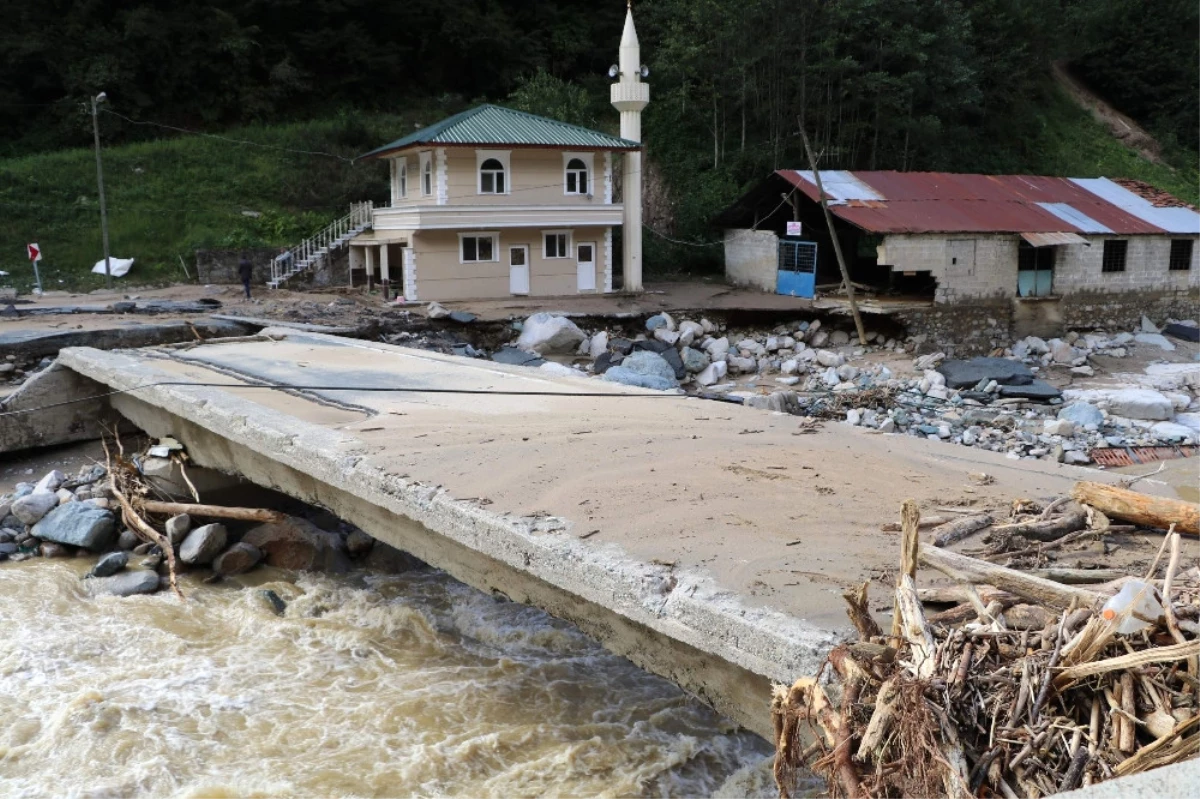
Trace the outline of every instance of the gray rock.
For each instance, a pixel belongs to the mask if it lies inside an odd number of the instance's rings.
[[[227,538],[227,531],[223,524],[215,523],[199,527],[191,531],[185,539],[179,549],[179,556],[182,561],[190,565],[207,565],[213,561],[225,546]]]
[[[283,616],[286,610],[287,604],[276,592],[270,589],[260,589],[258,593],[263,600],[277,616]]]
[[[1067,394],[1067,399],[1099,402],[1106,403],[1110,414],[1135,419],[1154,421],[1168,421],[1174,417],[1175,409],[1172,400],[1162,393],[1151,389],[1127,388],[1129,389],[1095,389],[1073,390]]]
[[[546,312],[539,312],[526,319],[516,345],[520,348],[541,354],[552,353],[572,353],[578,348],[579,344],[587,338],[583,331],[569,319]]]
[[[344,551],[344,545],[339,535],[324,531],[304,519],[290,517],[282,522],[261,525],[250,530],[243,538],[243,543],[251,544],[263,551],[267,565],[287,569],[334,572],[349,571],[350,563]]]
[[[801,410],[798,395],[793,391],[776,391],[767,396],[755,395],[748,397],[745,401],[745,406],[758,409],[793,414],[799,414]]]
[[[17,553],[20,547],[16,543],[10,542],[4,542],[0,544],[0,555],[8,556]]]
[[[816,354],[816,360],[821,366],[828,367],[837,367],[842,366],[845,362],[845,358],[840,353],[836,353],[828,350],[818,350]]]
[[[593,365],[593,372],[597,375],[603,375],[610,369],[615,366],[619,366],[624,360],[624,356],[610,352],[602,352],[596,359]]]
[[[115,517],[110,511],[96,507],[89,503],[71,502],[56,507],[43,517],[31,530],[32,535],[43,540],[80,547],[93,551],[103,551],[115,544],[116,534]]]
[[[117,543],[118,547],[122,550],[126,551],[134,549],[140,543],[140,539],[130,529],[125,529],[120,532]]]
[[[648,332],[653,332],[662,329],[673,331],[675,330],[675,324],[673,319],[669,314],[661,313],[648,318],[645,325]]]
[[[452,311],[446,318],[454,322],[461,324],[469,324],[477,320],[477,315],[467,312],[461,311]]]
[[[681,360],[686,372],[691,373],[698,373],[704,370],[710,363],[709,357],[701,351],[691,347],[686,347],[681,352]]]
[[[147,594],[156,592],[160,585],[158,572],[150,570],[135,570],[118,573],[112,576],[99,578],[89,581],[91,590],[94,595],[108,595],[124,597],[140,594]]]
[[[450,316],[451,312],[439,303],[435,302],[431,302],[426,309],[426,316],[430,319],[442,319]]]
[[[491,359],[496,362],[506,364],[536,367],[546,362],[539,355],[511,345],[504,345],[492,354]]]
[[[1094,424],[1097,428],[1103,424],[1104,418],[1103,413],[1095,406],[1090,403],[1081,401],[1071,403],[1058,410],[1057,419],[1070,421],[1079,427],[1084,427]]]
[[[830,332],[828,342],[832,346],[842,346],[848,344],[850,341],[850,336],[846,331],[838,330]]]
[[[1002,398],[1020,398],[1042,400],[1055,399],[1061,397],[1062,393],[1058,388],[1041,380],[1034,380],[1027,384],[1021,385],[1001,385],[999,393]]]
[[[639,350],[627,357],[620,366],[610,368],[603,376],[603,380],[639,387],[660,390],[668,390],[677,386],[674,367],[662,356],[646,350]]]
[[[372,571],[395,574],[428,568],[426,564],[410,554],[377,540],[370,552],[361,563],[363,568]]]
[[[1160,333],[1162,331],[1145,315],[1141,316],[1140,328],[1140,332],[1152,334]]]
[[[1043,432],[1047,435],[1069,436],[1074,435],[1075,423],[1069,419],[1061,418],[1045,420],[1043,424]]]
[[[223,552],[213,561],[213,571],[222,576],[232,576],[244,573],[254,568],[263,558],[263,553],[257,546],[243,542],[234,545]]]
[[[100,559],[89,573],[89,577],[102,578],[112,576],[126,567],[129,557],[127,552],[116,552],[105,555]]]
[[[1141,344],[1156,346],[1166,351],[1172,351],[1176,349],[1175,344],[1164,336],[1158,333],[1139,333],[1134,336],[1135,341]]]
[[[347,536],[346,543],[346,547],[349,555],[354,558],[361,557],[369,553],[375,543],[375,539],[363,531],[355,529]]]
[[[52,493],[58,491],[67,480],[67,476],[62,472],[58,470],[53,470],[48,473],[35,485],[34,492],[43,491],[48,491]]]
[[[171,544],[178,546],[186,537],[191,528],[191,519],[188,514],[184,513],[172,517],[168,519],[165,525],[166,534]]]
[[[633,350],[634,342],[626,338],[619,337],[610,339],[609,347],[612,351],[623,356],[630,354]]]
[[[643,351],[656,353],[672,367],[675,380],[681,380],[688,376],[680,355],[675,348],[659,340],[635,341],[634,352]],[[622,366],[628,366],[624,362]]]
[[[995,380],[1002,385],[1014,386],[1029,385],[1034,381],[1033,373],[1021,362],[1001,358],[978,357],[965,360],[946,360],[937,369],[945,378],[947,386],[951,388],[970,388],[976,385],[982,380]]]
[[[53,509],[58,505],[59,499],[54,493],[47,491],[35,491],[13,501],[10,513],[26,525],[33,525],[37,523]]]

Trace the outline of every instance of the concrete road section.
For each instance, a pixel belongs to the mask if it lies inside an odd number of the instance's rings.
[[[60,365],[113,388],[139,388],[162,380],[222,384],[219,388],[159,385],[112,398],[112,406],[153,435],[176,434],[199,464],[237,470],[253,480],[328,506],[340,516],[477,586],[543,607],[572,621],[623,655],[674,680],[753,729],[765,731],[768,680],[786,682],[815,670],[826,649],[846,627],[841,591],[866,579],[882,579],[872,595],[887,609],[887,575],[898,562],[898,534],[879,531],[881,523],[897,519],[902,500],[915,497],[927,512],[948,505],[1000,508],[1017,497],[1046,498],[1065,494],[1076,479],[1097,477],[1094,471],[1043,462],[1014,461],[992,453],[829,423],[813,432],[797,417],[468,359],[295,331],[268,329],[277,340],[213,343],[183,351],[104,352],[78,348],[62,352]],[[967,475],[986,471],[995,481],[982,487]],[[286,384],[289,392],[248,387],[256,383]]]

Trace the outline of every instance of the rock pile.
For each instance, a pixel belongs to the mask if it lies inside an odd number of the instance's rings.
[[[1080,379],[1094,376],[1091,357],[1127,358],[1136,344],[1169,350],[1176,346],[1145,319],[1138,332],[1071,334],[1059,339],[1024,338],[984,359],[950,360],[940,351],[912,357],[929,345],[921,338],[900,339],[871,331],[864,348],[845,330],[833,329],[818,319],[774,326],[771,330],[735,331],[705,318],[678,320],[666,312],[652,316],[631,336],[627,330],[601,329],[589,333],[567,319],[543,313],[515,325],[522,337],[492,355],[495,360],[534,366],[564,374],[588,375],[645,389],[681,389],[739,399],[751,406],[781,412],[841,419],[854,425],[988,449],[1017,458],[1047,458],[1069,463],[1090,463],[1090,448],[1194,443],[1200,440],[1200,415],[1196,400],[1198,385],[1184,385],[1176,389],[1060,390],[1042,377],[1048,372]],[[574,359],[571,367],[545,360],[556,355]]]
[[[14,494],[0,497],[0,561],[18,562],[37,557],[100,556],[86,577],[90,594],[122,596],[155,592],[169,584],[167,564],[161,547],[144,541],[123,527],[104,465],[86,466],[72,478],[57,470],[49,473],[36,483],[19,483]],[[179,514],[154,525],[174,550],[179,570],[209,569],[217,579],[242,574],[262,564],[284,569],[343,572],[357,566],[380,571],[400,571],[420,567],[420,562],[345,523],[337,522],[332,533],[303,518],[289,516],[270,524],[235,522],[196,525],[188,514]]]

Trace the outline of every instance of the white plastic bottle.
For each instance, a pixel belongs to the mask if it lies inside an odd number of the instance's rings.
[[[1157,598],[1155,588],[1151,585],[1140,580],[1130,580],[1124,584],[1119,592],[1105,603],[1102,610],[1103,619],[1115,621],[1124,615],[1116,629],[1117,634],[1131,634],[1146,629],[1163,614],[1164,610]]]

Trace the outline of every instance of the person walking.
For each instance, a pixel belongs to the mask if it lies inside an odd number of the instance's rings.
[[[248,302],[251,298],[251,291],[250,286],[253,270],[252,265],[247,253],[243,252],[238,265],[238,272],[245,291],[245,297]]]

